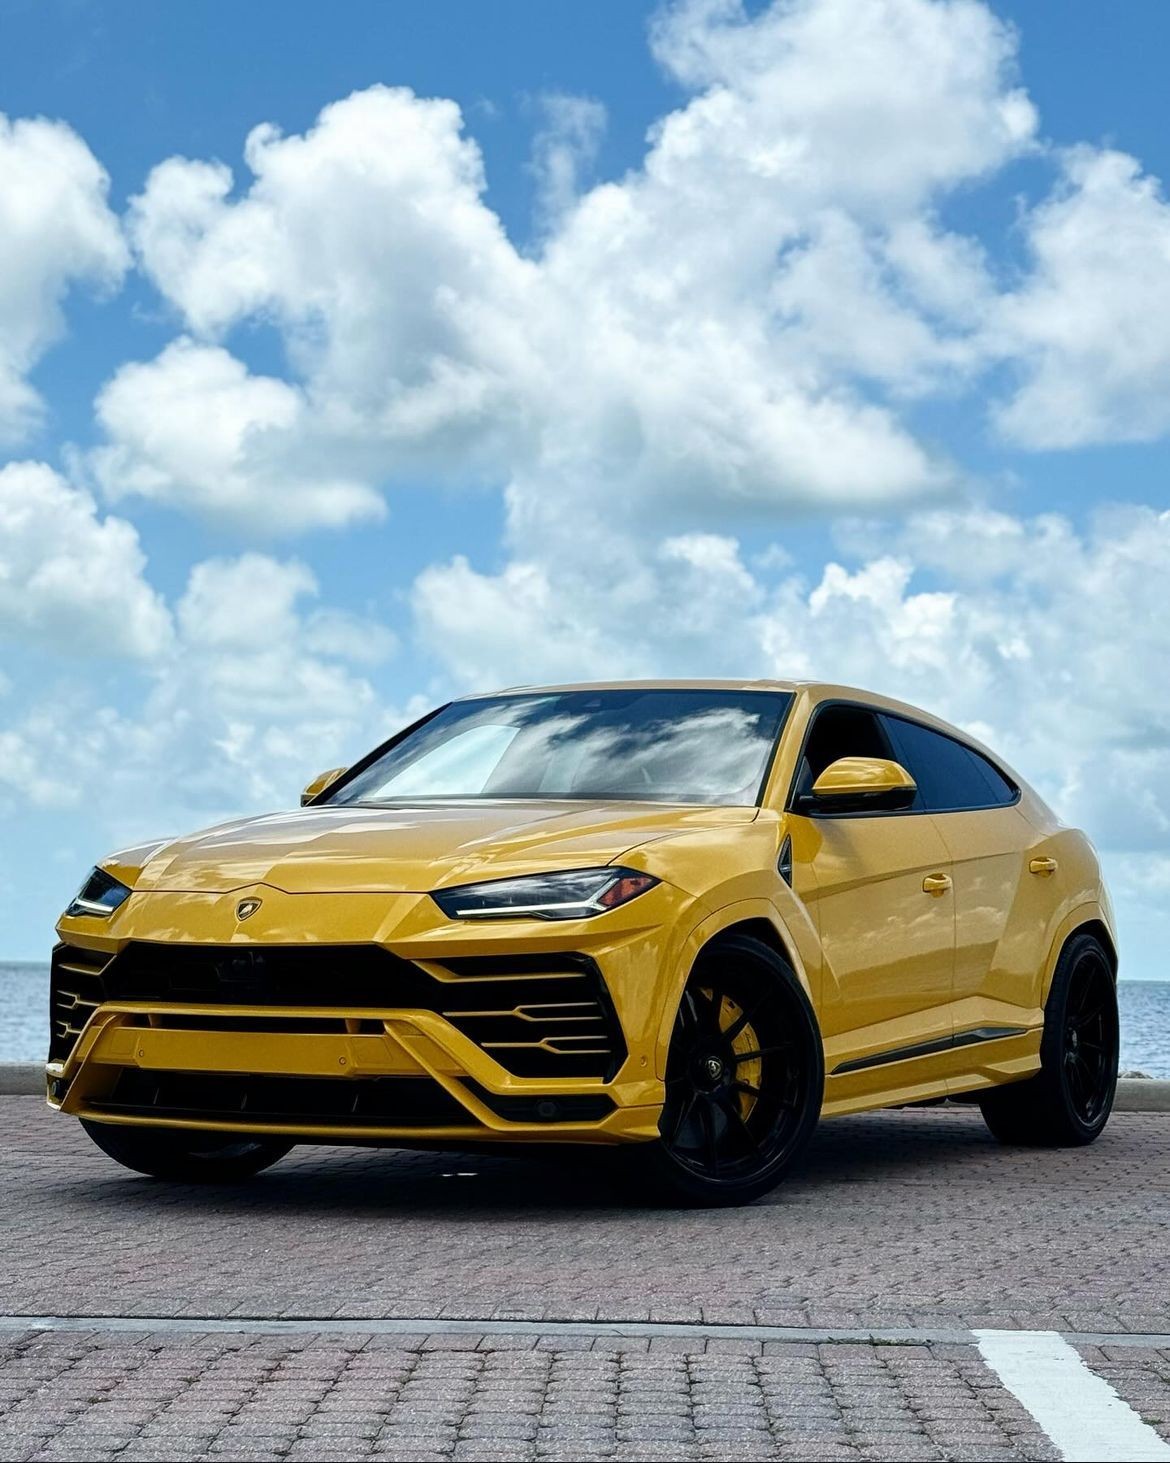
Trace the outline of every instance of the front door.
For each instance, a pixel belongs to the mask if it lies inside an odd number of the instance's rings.
[[[946,1049],[950,1041],[955,929],[949,853],[933,817],[926,812],[906,811],[812,816],[791,815],[794,884],[819,926],[824,961],[819,1012],[825,1044],[828,1101],[932,1082],[937,1077],[935,1054]],[[849,755],[897,758],[876,713],[853,704],[829,703],[814,711],[797,776],[797,794],[806,791],[829,763]]]

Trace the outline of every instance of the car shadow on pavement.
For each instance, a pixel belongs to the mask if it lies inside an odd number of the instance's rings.
[[[243,1184],[210,1187],[159,1182],[103,1169],[100,1179],[91,1168],[63,1180],[58,1191],[72,1203],[153,1208],[164,1195],[168,1209],[221,1212],[227,1208],[309,1212],[318,1214],[403,1211],[420,1218],[429,1212],[449,1217],[462,1211],[486,1219],[493,1210],[514,1215],[517,1209],[546,1213],[664,1208],[642,1184],[637,1149],[608,1150],[550,1146],[535,1152],[439,1152],[384,1148],[301,1145],[275,1167]],[[1012,1154],[992,1141],[977,1113],[958,1110],[924,1116],[908,1112],[887,1112],[832,1120],[818,1128],[800,1165],[760,1205],[783,1205],[788,1198],[840,1185],[873,1182],[938,1184],[942,1170],[949,1179],[986,1178],[987,1163],[1012,1162]]]

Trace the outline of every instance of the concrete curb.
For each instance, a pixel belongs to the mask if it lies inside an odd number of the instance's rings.
[[[0,1063],[0,1096],[19,1095],[44,1095],[45,1087],[44,1068],[42,1063],[7,1063]]]
[[[1115,1110],[1126,1112],[1151,1112],[1170,1113],[1170,1081],[1142,1078],[1122,1078],[1118,1080]]]
[[[336,1335],[393,1335],[417,1338],[434,1336],[575,1337],[611,1338],[617,1341],[634,1338],[756,1341],[766,1343],[896,1345],[976,1345],[985,1332],[961,1326],[884,1327],[856,1328],[676,1322],[609,1321],[564,1321],[552,1319],[436,1318],[307,1316],[295,1317],[213,1317],[82,1314],[71,1316],[0,1314],[0,1333],[39,1331],[187,1334]],[[1103,1332],[1062,1332],[1063,1339],[1073,1346],[1118,1346],[1153,1350],[1166,1348],[1170,1335],[1159,1333]],[[1013,1326],[990,1334],[1004,1337],[1036,1335]]]
[[[1153,1112],[1170,1114],[1170,1081],[1140,1078],[1123,1078],[1118,1080],[1115,1110],[1121,1112]],[[0,1096],[23,1095],[44,1095],[44,1072],[41,1063],[0,1063]]]

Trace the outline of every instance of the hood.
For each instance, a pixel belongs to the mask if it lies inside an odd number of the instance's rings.
[[[105,867],[138,889],[180,892],[226,892],[259,882],[287,892],[422,892],[479,879],[609,863],[639,845],[683,832],[753,822],[757,808],[664,806],[660,804],[502,801],[389,808],[322,806],[234,821],[153,849],[133,850],[105,861]]]

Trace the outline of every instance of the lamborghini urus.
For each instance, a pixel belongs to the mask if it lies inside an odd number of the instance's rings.
[[[61,918],[53,964],[47,1097],[120,1164],[163,1179],[238,1180],[269,1166],[299,1142],[466,1148],[482,1144],[639,1145],[637,1171],[680,1200],[741,1203],[767,1192],[794,1163],[819,1117],[948,1099],[977,1102],[993,1135],[1005,1143],[1079,1145],[1098,1137],[1110,1113],[1117,1072],[1116,952],[1111,911],[1093,849],[987,748],[928,714],[878,696],[827,684],[703,682],[560,686],[461,699],[432,712],[351,766],[316,778],[300,807],[111,855],[93,870]]]

